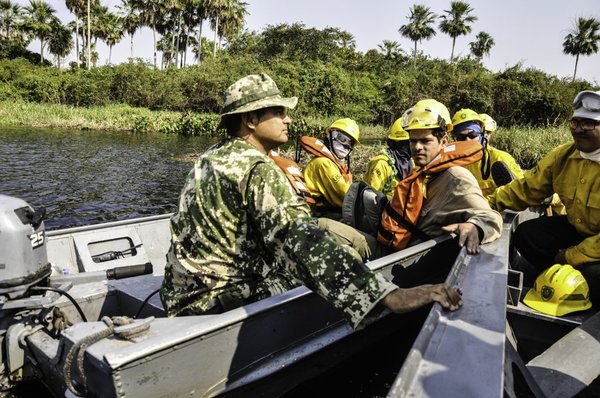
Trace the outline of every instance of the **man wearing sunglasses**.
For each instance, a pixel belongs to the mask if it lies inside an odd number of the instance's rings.
[[[522,178],[497,189],[488,199],[492,207],[500,211],[506,208],[520,210],[538,203],[556,191],[566,208],[566,216],[542,217],[521,223],[515,232],[514,243],[519,252],[530,264],[523,264],[525,282],[531,283],[540,272],[554,264],[569,264],[580,270],[589,284],[592,301],[600,297],[600,91],[582,91],[575,98],[573,105],[574,112],[570,121],[570,126],[573,142],[559,146],[553,150]]]
[[[493,193],[498,186],[504,185],[514,178],[515,179],[523,177],[523,171],[513,157],[508,153],[495,148],[490,145],[485,133],[485,124],[481,115],[470,109],[461,109],[453,115],[452,122],[454,126],[453,136],[456,141],[478,141],[484,148],[483,155],[481,160],[472,164],[465,166],[476,178],[484,196],[486,197]],[[492,173],[492,169],[502,168],[505,173]]]

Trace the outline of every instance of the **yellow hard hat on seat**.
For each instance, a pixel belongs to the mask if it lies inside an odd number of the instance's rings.
[[[355,141],[355,145],[360,143],[359,138],[360,140],[360,134],[359,127],[356,121],[352,119],[348,118],[342,118],[344,119],[339,119],[333,122],[330,126],[326,128],[325,132],[328,134],[332,130],[337,130],[342,132],[351,137]]]
[[[388,134],[388,139],[396,141],[401,141],[410,139],[409,138],[409,134],[402,127],[402,118],[398,118],[393,124],[390,129],[389,136]]]
[[[492,133],[496,131],[497,127],[497,123],[490,115],[483,113],[481,114],[479,114],[479,115],[483,122],[484,131]]]
[[[577,311],[581,311],[589,309],[592,305],[589,298],[589,288],[587,282],[581,273],[570,265],[565,265],[555,264],[541,273],[537,278],[533,288],[528,291],[523,301],[527,305],[536,310],[549,315],[560,316]]]
[[[418,102],[404,113],[402,117],[402,128],[407,131],[422,129],[429,129],[440,128],[446,132],[452,131],[453,127],[449,112],[445,105],[433,99],[426,99]]]

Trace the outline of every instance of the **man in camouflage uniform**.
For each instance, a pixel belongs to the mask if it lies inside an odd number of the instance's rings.
[[[245,76],[227,89],[221,117],[229,136],[200,156],[189,174],[180,198],[179,209],[170,222],[172,244],[168,253],[161,298],[169,316],[220,313],[274,295],[304,284],[341,310],[353,327],[363,326],[367,314],[376,316],[375,306],[380,303],[396,312],[406,312],[435,301],[452,310],[459,308],[462,303],[456,291],[445,284],[422,286],[410,289],[400,289],[384,278],[369,271],[364,264],[317,227],[303,198],[296,194],[280,168],[267,156],[269,151],[286,142],[290,120],[285,108],[294,108],[298,98],[282,98],[274,81],[265,74]]]

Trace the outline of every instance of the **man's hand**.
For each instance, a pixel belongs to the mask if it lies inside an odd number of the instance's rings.
[[[563,265],[568,264],[565,254],[566,253],[566,249],[563,249],[558,251],[554,258],[554,263]]]
[[[433,302],[439,302],[443,308],[454,311],[461,307],[463,303],[460,295],[457,290],[451,287],[447,283],[433,285],[429,284],[406,289],[396,289],[382,299],[381,303],[395,313],[405,313],[415,310]]]
[[[480,241],[478,228],[474,224],[466,222],[468,223],[462,223],[452,224],[442,227],[443,231],[456,234],[459,238],[458,246],[462,247],[466,245],[467,251],[470,254],[477,254],[479,251],[479,247]]]

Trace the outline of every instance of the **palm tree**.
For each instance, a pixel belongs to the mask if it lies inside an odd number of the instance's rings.
[[[488,33],[482,31],[482,32],[478,33],[474,42],[469,43],[472,54],[481,62],[484,55],[489,55],[491,49],[495,44],[494,40]]]
[[[468,24],[474,22],[478,19],[477,17],[469,14],[475,10],[467,3],[460,1],[451,1],[451,10],[445,10],[446,15],[441,16],[442,21],[439,26],[441,31],[452,37],[452,48],[450,60],[450,63],[453,63],[456,37],[470,33],[472,29]]]
[[[242,30],[244,23],[245,17],[248,13],[246,7],[248,4],[239,0],[212,0],[210,11],[211,26],[215,33],[214,38],[213,57],[216,57],[216,52],[221,38],[232,38]]]
[[[182,14],[187,4],[188,0],[164,0],[165,14],[169,16],[171,20],[170,28],[171,34],[171,52],[174,57],[172,60],[177,68],[179,54],[180,40],[182,28]]]
[[[109,48],[108,64],[110,65],[112,56],[112,49],[115,45],[121,41],[124,35],[125,31],[123,24],[123,20],[118,16],[112,12],[108,12],[105,16],[104,24],[105,26],[105,30],[103,39]]]
[[[150,27],[153,32],[153,54],[154,66],[157,67],[157,44],[156,33],[158,21],[161,19],[164,14],[164,0],[137,0],[138,7],[141,11],[141,22],[146,26]]]
[[[579,17],[575,25],[564,38],[563,47],[563,53],[570,55],[574,55],[576,58],[574,72],[572,81],[576,80],[575,79],[578,65],[579,55],[591,55],[597,53],[599,49],[600,36],[599,32],[600,28],[600,21],[594,18],[585,18]]]
[[[11,41],[17,37],[22,16],[22,7],[18,4],[14,3],[10,0],[0,0],[0,37],[4,37],[7,41]]]
[[[95,50],[98,39],[105,40],[107,35],[107,28],[109,15],[108,7],[101,4],[99,0],[86,0],[86,11],[82,19],[84,24],[87,26],[85,37],[84,36],[86,49],[85,60],[87,68],[90,69],[92,65],[96,65],[98,57],[97,52]]]
[[[383,40],[382,44],[379,44],[378,47],[380,51],[384,56],[385,59],[394,59],[398,58],[402,54],[402,50],[398,42],[394,41],[387,40]]]
[[[62,24],[56,19],[52,24],[52,32],[48,42],[49,51],[56,56],[58,68],[62,67],[61,66],[61,59],[67,56],[71,51],[73,47],[73,42],[70,29]]]
[[[417,43],[422,42],[423,39],[430,40],[436,33],[432,25],[435,21],[437,15],[430,10],[430,8],[416,3],[410,10],[410,14],[407,18],[409,23],[400,27],[399,32],[401,35],[408,38],[414,42],[413,65],[416,65],[417,49]]]
[[[215,0],[190,0],[189,5],[193,10],[191,14],[193,20],[198,27],[197,36],[197,47],[195,52],[197,55],[197,60],[198,64],[201,64],[202,60],[203,51],[201,51],[202,45],[202,30],[203,22],[209,18],[210,14],[210,9]]]
[[[44,60],[43,52],[48,39],[50,38],[52,30],[52,23],[58,19],[55,15],[56,11],[46,2],[42,0],[29,0],[29,5],[24,8],[24,21],[23,25],[32,35],[40,40],[40,60],[42,64]]]
[[[80,51],[79,44],[79,34],[80,18],[83,13],[85,8],[86,8],[87,0],[66,0],[66,6],[70,12],[74,14],[75,18],[75,38],[76,60],[76,64],[79,68],[79,55]]]
[[[130,60],[133,60],[134,36],[137,31],[141,26],[141,21],[140,16],[137,11],[137,0],[121,0],[121,4],[116,6],[120,12],[122,25],[125,31],[129,34],[130,38]]]
[[[354,50],[356,47],[356,42],[355,38],[351,33],[344,31],[337,31],[335,32],[337,37],[335,41],[339,48],[343,49],[347,49]]]

